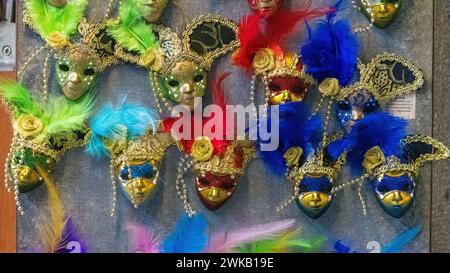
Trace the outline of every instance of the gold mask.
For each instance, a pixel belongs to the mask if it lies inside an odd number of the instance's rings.
[[[37,169],[37,165],[41,166],[41,169],[45,169],[47,171],[51,171],[57,163],[52,159],[40,153],[33,151],[30,149],[25,149],[24,154],[18,153],[13,157],[13,161],[9,169],[9,172],[12,177],[17,176],[18,184],[20,193],[25,193],[31,191],[36,188],[40,186],[43,182],[43,176]]]
[[[383,29],[390,25],[395,18],[398,12],[402,0],[385,0],[377,1],[369,0],[367,6],[360,0],[358,4],[366,17],[370,20],[371,18],[371,12],[373,13],[374,25],[378,27]]]
[[[156,181],[157,171],[155,167],[155,162],[144,161],[140,160],[130,161],[127,165],[123,164],[116,170],[116,174],[120,182],[121,187],[124,191],[129,199],[136,205],[142,205],[153,196],[157,185]]]
[[[296,203],[305,214],[314,219],[318,218],[327,210],[331,203],[332,197],[331,193],[332,185],[330,181],[329,183],[329,187],[326,188],[314,189],[311,190],[307,188],[303,190],[304,187],[308,187],[306,185],[309,181],[314,183],[315,179],[320,179],[326,176],[321,176],[309,175],[305,176],[304,180],[300,182],[300,193],[296,199]],[[306,182],[305,178],[308,178],[308,182]],[[329,181],[330,180],[326,178],[328,182]]]

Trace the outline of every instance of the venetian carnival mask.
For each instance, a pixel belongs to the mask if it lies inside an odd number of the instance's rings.
[[[353,125],[359,120],[364,119],[362,118],[381,110],[374,96],[364,90],[360,90],[351,95],[343,100],[338,101],[336,105],[335,113],[338,120],[340,126],[348,133],[350,133]]]
[[[161,17],[164,10],[167,6],[169,2],[169,0],[138,0],[141,6],[140,7],[140,12],[142,13],[143,17],[146,21],[150,23],[154,23],[158,22]]]
[[[265,17],[269,17],[275,13],[281,6],[283,2],[283,0],[247,0],[248,3],[251,9],[256,13],[258,13],[264,15]]]
[[[266,90],[266,97],[270,105],[276,105],[293,102],[303,101],[307,95],[308,87],[314,83],[313,79],[303,71],[303,65],[297,55],[289,53],[281,57],[276,55],[274,51],[266,47],[258,52],[253,60],[253,69],[256,74],[263,74],[263,80]],[[277,59],[279,61],[273,61]]]
[[[157,116],[150,109],[134,104],[124,104],[115,109],[110,105],[104,106],[93,118],[91,122],[92,137],[88,143],[88,152],[92,155],[98,157],[109,155],[111,161],[110,170],[114,194],[116,190],[116,181],[125,195],[135,207],[142,205],[147,201],[151,199],[157,189],[160,164],[167,148],[170,144],[165,135],[156,133],[156,129],[158,124]],[[115,213],[115,197],[113,197],[113,208],[112,213]]]
[[[240,178],[250,161],[255,155],[255,149],[251,143],[247,141],[231,141],[224,152],[214,152],[214,147],[209,138],[205,137],[201,137],[194,142],[191,149],[191,155],[194,160],[194,167],[196,175],[196,189],[202,203],[210,210],[216,210],[226,203],[231,197],[235,191]]]
[[[419,135],[413,135],[405,138],[401,141],[402,151],[399,157],[395,156],[386,157],[383,150],[378,146],[371,148],[364,156],[363,165],[367,173],[371,174],[371,178],[375,183],[375,195],[378,202],[385,212],[396,218],[400,218],[407,212],[414,202],[414,194],[416,186],[415,181],[419,173],[420,167],[427,162],[437,160],[447,159],[450,155],[450,150],[438,141],[430,137]]]
[[[341,155],[338,159],[334,161],[324,156],[324,153],[318,153],[317,157],[313,156],[308,159],[304,158],[301,147],[291,147],[284,155],[285,161],[288,168],[287,176],[288,180],[292,182],[294,192],[295,200],[298,206],[305,214],[314,219],[319,218],[327,210],[331,203],[332,197],[333,182],[345,161],[345,154]]]
[[[415,186],[414,179],[414,175],[411,173],[403,171],[391,171],[380,175],[376,182],[375,191],[377,200],[382,208],[389,214],[394,217],[399,218],[405,214],[411,206],[413,202]]]
[[[358,5],[364,14],[369,20],[373,20],[373,24],[378,27],[383,29],[390,25],[395,18],[400,8],[401,0],[358,0]]]
[[[164,54],[164,63],[161,68],[152,73],[151,81],[154,92],[165,102],[170,101],[175,104],[180,104],[186,106],[191,110],[195,108],[194,101],[194,97],[201,97],[205,95],[208,78],[208,72],[215,60],[219,57],[233,50],[238,46],[237,35],[237,25],[232,21],[226,18],[218,16],[204,16],[193,21],[182,35],[181,39],[169,29],[165,28],[159,28],[154,30],[158,32],[159,43]]]
[[[46,0],[48,3],[56,7],[60,7],[58,8],[65,6],[67,4],[67,0]]]
[[[8,174],[8,180],[18,187],[18,192],[29,192],[43,183],[43,177],[48,176],[41,171],[51,172],[60,158],[67,150],[84,145],[88,133],[81,121],[86,120],[90,113],[92,106],[92,98],[88,97],[74,105],[62,97],[50,97],[48,102],[44,103],[39,102],[30,97],[29,90],[18,84],[1,84],[0,89],[6,102],[13,114],[13,122],[15,135],[11,147],[11,151],[8,156],[5,173]]]
[[[163,87],[167,92],[167,97],[178,104],[181,104],[186,106],[192,110],[197,107],[194,104],[194,97],[202,97],[206,94],[207,72],[202,66],[188,60],[183,60],[175,64],[169,74],[164,76],[163,81]]]
[[[360,75],[360,80],[352,85],[341,89],[337,97],[337,102],[335,106],[335,112],[339,125],[349,134],[353,125],[358,121],[374,113],[381,111],[380,106],[399,96],[412,92],[420,88],[424,84],[423,74],[417,66],[406,59],[394,54],[382,53],[373,58],[370,63],[366,65],[360,64],[358,68]]]
[[[138,206],[143,204],[153,196],[156,191],[158,174],[159,162],[153,160],[138,159],[127,162],[123,162],[116,167],[115,174],[119,182],[121,188],[131,202]]]
[[[62,92],[63,92],[64,96],[70,100],[76,100],[78,99],[87,93],[92,89],[97,76],[102,68],[100,58],[94,50],[82,44],[75,44],[67,48],[62,55],[58,57],[56,64],[56,70],[57,80]]]

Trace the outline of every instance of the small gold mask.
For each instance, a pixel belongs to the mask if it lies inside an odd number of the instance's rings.
[[[148,161],[136,160],[131,162],[127,165],[123,164],[116,170],[116,174],[119,179],[121,187],[124,191],[128,199],[133,202],[134,205],[141,205],[143,204],[152,197],[155,191],[157,184],[156,185],[157,170],[154,163]]]
[[[390,25],[395,18],[398,12],[402,0],[387,0],[375,1],[371,0],[373,1],[369,1],[369,6],[372,11],[373,15],[373,19],[375,20],[374,25],[378,27],[383,29]],[[362,9],[362,10],[365,15],[369,20],[371,19],[370,12],[367,7],[363,6],[362,1],[359,1],[359,5]]]

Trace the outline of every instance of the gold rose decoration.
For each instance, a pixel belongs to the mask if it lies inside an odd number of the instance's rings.
[[[194,142],[191,148],[191,156],[197,161],[205,161],[209,160],[212,156],[213,154],[214,148],[211,141],[208,137],[202,136],[203,137],[198,137]]]
[[[276,58],[275,54],[273,50],[269,48],[264,48],[259,50],[256,54],[253,59],[253,69],[255,74],[258,75],[272,70],[275,69],[276,65]]]
[[[339,85],[339,80],[335,78],[327,78],[323,80],[319,86],[319,90],[323,95],[331,97],[335,97],[338,93],[340,88]]]
[[[283,157],[285,159],[286,165],[287,166],[289,167],[298,166],[300,162],[301,157],[303,153],[303,151],[301,147],[295,146],[296,147],[292,147],[286,151]]]
[[[365,153],[363,163],[363,167],[367,170],[365,171],[371,172],[378,167],[386,163],[386,159],[384,154],[380,147],[379,146],[375,146],[369,150]]]
[[[46,37],[46,43],[51,47],[56,50],[60,50],[70,44],[70,41],[68,36],[60,32],[56,31],[52,32]]]
[[[20,135],[25,138],[31,138],[41,133],[43,129],[43,124],[42,120],[34,116],[25,114],[21,114],[18,118],[16,122],[16,128]]]

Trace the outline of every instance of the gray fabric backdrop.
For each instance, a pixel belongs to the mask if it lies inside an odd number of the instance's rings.
[[[194,207],[205,214],[212,230],[263,223],[286,218],[294,218],[306,237],[321,234],[327,235],[331,240],[323,246],[323,251],[332,251],[332,241],[339,239],[346,241],[357,251],[367,252],[367,242],[374,241],[384,244],[409,227],[419,224],[424,228],[419,238],[406,248],[406,252],[429,252],[430,192],[430,167],[424,167],[420,175],[415,206],[401,219],[390,218],[377,204],[368,183],[366,189],[368,216],[364,218],[358,197],[354,189],[347,189],[338,195],[324,216],[316,220],[309,219],[294,204],[279,214],[274,210],[292,191],[285,180],[277,178],[264,169],[261,161],[255,160],[250,166],[247,175],[243,177],[236,193],[224,207],[213,213],[204,209],[196,195],[193,183],[188,184],[190,196]],[[128,221],[142,223],[163,235],[169,234],[179,216],[184,212],[175,190],[175,163],[181,155],[174,146],[168,151],[162,166],[162,182],[155,197],[142,208],[133,210],[126,198],[119,193],[119,213],[115,218],[110,217],[111,192],[108,161],[95,161],[80,149],[69,152],[58,165],[54,174],[67,210],[75,221],[83,238],[87,241],[91,252],[129,252],[127,233],[125,227]],[[427,1],[404,1],[398,19],[386,30],[373,29],[369,40],[366,34],[361,36],[367,48],[361,58],[365,63],[380,52],[393,52],[407,57],[419,65],[424,71],[426,84],[417,94],[417,117],[412,122],[412,132],[431,135],[432,41],[432,5]],[[129,101],[140,101],[149,106],[154,106],[145,70],[131,65],[120,65],[104,72],[98,79],[98,105],[108,101],[117,101],[126,94]],[[39,245],[38,229],[39,214],[45,206],[47,197],[44,186],[21,197],[27,215],[23,217],[18,216],[18,251],[26,251]],[[204,14],[220,14],[237,20],[240,15],[249,11],[245,0],[185,0],[179,2],[186,12],[188,21]],[[233,72],[233,80],[226,83],[226,90],[232,102],[248,103],[249,78],[240,71],[230,66],[229,58],[225,57],[218,61],[210,73],[210,80],[223,71],[228,70]],[[19,64],[43,43],[37,36],[20,22],[19,27]],[[40,90],[43,54],[31,67],[25,81],[27,85]],[[175,27],[181,24],[178,10],[170,6],[162,21]],[[358,12],[350,7],[339,16],[348,16],[353,24],[367,24],[366,19]],[[305,30],[300,30],[291,44],[293,51],[305,39]],[[54,84],[55,76],[51,73],[52,93],[60,93]],[[328,4],[333,1],[316,0],[313,5]],[[89,14],[93,14],[97,2],[91,1]],[[299,1],[291,0],[288,5],[297,6]],[[204,101],[205,105],[211,101],[209,94]],[[341,177],[348,177],[346,169]],[[257,100],[262,104],[263,100],[260,95]],[[189,174],[188,181],[193,181],[193,177]],[[315,100],[313,95],[308,100]],[[344,182],[342,178],[337,183]]]

